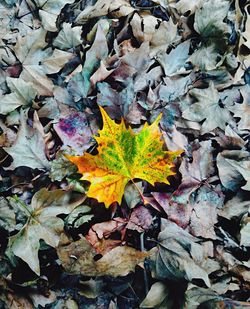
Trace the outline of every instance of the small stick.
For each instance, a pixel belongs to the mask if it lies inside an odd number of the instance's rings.
[[[145,263],[144,262],[144,267],[143,271],[144,281],[145,291],[145,295],[147,295],[149,290],[149,286],[147,274],[145,267]],[[141,251],[145,251],[144,242],[144,231],[140,236],[140,243]]]

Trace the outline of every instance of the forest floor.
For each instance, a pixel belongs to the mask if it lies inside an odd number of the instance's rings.
[[[250,3],[245,0],[96,0],[0,0],[0,7],[0,208],[0,308],[134,309],[139,308],[173,309],[224,308],[250,308],[250,57]]]

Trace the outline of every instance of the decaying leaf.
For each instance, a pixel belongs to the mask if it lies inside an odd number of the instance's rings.
[[[180,44],[168,54],[162,54],[158,56],[158,60],[162,66],[167,77],[168,76],[173,76],[178,74],[185,73],[186,71],[184,67],[185,63],[188,58],[189,53],[190,41],[187,41]]]
[[[119,232],[121,234],[121,238],[124,236],[125,228],[127,224],[127,220],[122,218],[117,217],[112,220],[106,221],[99,223],[93,225],[86,236],[86,238],[91,245],[95,248],[96,252],[103,254],[103,252],[105,252],[111,247],[116,247],[119,243],[120,245],[121,240],[111,240],[111,243],[102,243],[102,240],[107,239],[111,234],[115,232]]]
[[[82,155],[88,148],[94,144],[92,137],[92,133],[90,128],[85,114],[78,112],[73,112],[73,114],[71,110],[71,113],[65,117],[60,117],[59,122],[54,124],[54,128],[57,134],[60,138],[62,140],[63,144],[62,150],[66,150],[70,149],[69,153],[70,151],[78,155]]]
[[[163,279],[167,278],[173,280],[185,279],[191,281],[194,279],[199,279],[203,280],[205,284],[209,287],[210,283],[207,272],[201,267],[202,262],[204,258],[204,252],[202,246],[198,243],[198,239],[197,239],[181,228],[174,223],[166,220],[164,224],[165,228],[159,235],[158,241],[159,241],[159,250],[156,257],[156,278]]]
[[[22,66],[22,71],[20,76],[24,81],[33,83],[33,87],[39,95],[51,96],[53,92],[54,85],[51,79],[48,78],[46,74],[50,74],[58,72],[64,65],[73,55],[70,53],[62,51],[55,49],[53,52],[51,48],[47,48],[46,37],[46,31],[42,28],[40,28],[27,35],[23,37],[19,36],[17,42],[17,43],[13,49],[17,58],[21,62]],[[46,2],[53,2],[50,0]]]
[[[228,189],[235,191],[240,187],[245,190],[250,191],[250,163],[249,159],[250,159],[248,151],[231,150],[226,150],[217,155],[217,167],[218,165],[220,179],[223,185]],[[243,187],[244,181],[246,182]]]
[[[169,295],[169,291],[167,285],[160,281],[158,281],[152,285],[146,297],[140,305],[140,308],[162,308],[163,303],[163,301],[165,306],[166,304],[166,308],[172,305],[170,300],[167,305],[165,302]]]
[[[174,195],[179,202],[186,203],[185,197],[188,200],[191,193],[198,189],[201,185],[205,182],[209,183],[210,177],[213,175],[214,171],[213,158],[212,153],[213,149],[210,141],[202,141],[198,149],[194,150],[192,154],[192,162],[190,163],[188,158],[184,158],[179,169],[182,175],[182,181],[180,185],[176,191],[175,191]]]
[[[199,102],[194,103],[187,109],[182,114],[183,118],[193,121],[199,121],[205,120],[202,125],[201,130],[202,134],[209,132],[214,129],[218,127],[224,130],[227,124],[232,120],[232,116],[231,116],[229,111],[226,106],[221,106],[220,98],[218,92],[215,88],[214,84],[211,82],[208,89],[192,89],[189,93],[196,98]]]
[[[16,223],[14,210],[12,208],[9,204],[7,200],[5,198],[1,197],[0,200],[0,210],[1,214],[0,223],[0,227],[11,232],[14,231]]]
[[[66,50],[75,47],[80,44],[81,44],[81,34],[82,30],[81,27],[77,26],[78,27],[70,27],[72,26],[68,23],[64,23],[62,28],[53,42],[53,45],[59,48],[59,49]]]
[[[96,17],[98,17],[106,15],[109,13],[116,17],[126,16],[135,10],[132,8],[128,1],[124,0],[120,0],[113,2],[107,2],[104,0],[98,0],[93,6],[89,6],[77,16],[76,23],[80,24],[86,20]]]
[[[141,233],[148,230],[150,227],[152,223],[152,216],[149,210],[143,206],[138,206],[137,208],[133,209],[127,225],[126,228],[131,230],[135,230]]]
[[[91,85],[90,78],[93,72],[99,65],[101,60],[106,58],[108,54],[108,48],[106,36],[105,37],[106,32],[104,28],[108,26],[109,28],[109,23],[107,24],[100,21],[97,26],[96,34],[95,35],[95,39],[90,49],[86,53],[86,60],[83,67],[82,72],[77,74],[72,77],[68,85],[69,92],[71,93],[75,101],[78,101],[81,97],[85,98],[90,90]]]
[[[184,308],[197,309],[201,307],[201,306],[205,308],[223,309],[232,308],[239,309],[250,308],[250,303],[248,302],[243,302],[235,301],[231,299],[227,298],[223,298],[223,297],[218,295],[213,291],[209,289],[206,289],[198,287],[189,287],[191,288],[187,290],[185,297],[185,304]]]
[[[245,0],[82,0],[1,0],[0,8],[0,196],[0,308],[36,308],[40,307],[83,309],[153,308],[157,309],[250,308],[249,299],[250,281],[249,270],[250,204],[249,200],[250,180],[250,102],[250,3]],[[181,149],[185,150],[182,160],[174,161]],[[99,108],[103,117],[103,130],[97,131],[102,127]]]
[[[62,219],[61,219],[56,216],[63,213],[68,214],[85,199],[84,195],[72,197],[72,192],[68,192],[61,190],[49,191],[45,189],[40,189],[33,197],[30,205],[26,205],[23,201],[18,204],[22,206],[21,212],[25,212],[27,216],[27,222],[19,232],[13,236],[10,237],[8,247],[9,252],[19,257],[26,262],[33,271],[38,275],[40,274],[40,269],[38,255],[40,245],[39,241],[42,239],[49,245],[53,247],[57,247],[59,243],[60,235],[63,231],[64,224]]]
[[[240,244],[244,246],[250,246],[250,220],[247,213],[247,215],[244,216],[241,221],[240,240]]]
[[[155,192],[151,192],[154,198],[163,210],[167,215],[169,220],[173,221],[174,222],[179,226],[183,228],[187,227],[190,221],[190,217],[192,212],[192,208],[190,204],[188,203],[175,203],[175,202],[171,200],[171,196],[166,193]]]
[[[224,21],[224,20],[228,13],[229,6],[229,2],[224,0],[219,2],[215,0],[209,0],[203,2],[202,6],[196,10],[195,15],[195,19],[194,26],[195,30],[199,33],[204,37],[209,37],[218,36],[222,33],[227,32],[229,29],[228,25]],[[213,14],[210,13],[213,12]]]
[[[37,92],[36,91],[33,87],[33,84],[30,82],[26,82],[23,80],[19,78],[13,78],[7,77],[6,80],[8,87],[11,91],[11,93],[7,94],[0,98],[0,113],[4,115],[5,115],[14,110],[18,107],[20,106],[24,106],[31,105],[36,96]]]
[[[158,128],[158,124],[160,120],[160,115],[151,125],[145,124],[140,133],[136,134],[130,129],[126,129],[124,121],[117,125],[108,115],[103,108],[100,108],[103,119],[103,128],[100,132],[100,136],[95,138],[99,144],[98,151],[98,155],[94,156],[88,153],[81,157],[67,156],[69,160],[78,166],[79,173],[83,174],[82,179],[87,180],[91,182],[87,195],[96,199],[100,202],[104,202],[107,208],[114,202],[120,203],[123,195],[124,189],[128,181],[137,178],[143,179],[154,185],[155,182],[160,182],[169,183],[167,177],[175,173],[170,169],[173,167],[173,160],[183,151],[171,152],[167,152],[162,150],[163,143],[160,139],[161,135]]]
[[[51,31],[57,31],[56,22],[58,16],[64,6],[69,3],[73,3],[75,1],[71,0],[43,0],[36,0],[34,1],[39,10],[39,17],[41,18],[43,26],[46,30]]]
[[[221,193],[221,196],[214,191],[211,190],[206,187],[201,187],[198,191],[193,201],[191,201],[191,205],[193,209],[190,219],[190,223],[189,228],[192,235],[212,239],[216,239],[216,233],[215,235],[214,225],[218,222],[217,216],[218,210],[223,206],[224,197]]]
[[[96,262],[94,258],[96,254],[95,250],[91,246],[89,242],[84,238],[76,242],[69,243],[63,244],[58,248],[58,254],[63,266],[68,273],[75,274],[81,274],[87,276],[103,276],[107,275],[116,277],[119,276],[126,276],[129,272],[134,271],[135,266],[144,260],[149,254],[148,252],[140,252],[133,248],[126,246],[119,246],[111,250],[98,260]]]
[[[36,114],[34,114],[34,118],[33,127],[32,127],[27,123],[28,119],[28,110],[22,110],[21,113],[20,126],[18,134],[14,144],[10,147],[6,147],[4,148],[7,153],[12,156],[13,162],[9,168],[14,169],[20,166],[27,166],[34,169],[35,168],[48,170],[50,168],[50,164],[46,156],[45,151],[45,146],[44,135],[39,129],[39,121]]]

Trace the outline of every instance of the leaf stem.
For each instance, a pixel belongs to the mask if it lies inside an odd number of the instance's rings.
[[[143,193],[134,181],[133,179],[130,179],[132,183],[133,183],[140,195],[143,202],[143,204],[147,203],[147,199],[143,196]]]

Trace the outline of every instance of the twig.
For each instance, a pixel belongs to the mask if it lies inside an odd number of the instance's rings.
[[[145,262],[144,264],[143,275],[144,279],[145,295],[147,295],[149,290],[149,286],[147,274],[145,267]],[[144,242],[144,231],[140,236],[140,243],[141,251],[145,251]]]

